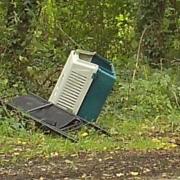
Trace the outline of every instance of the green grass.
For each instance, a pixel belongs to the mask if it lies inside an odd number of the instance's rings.
[[[73,143],[59,136],[53,135],[44,135],[42,131],[35,132],[25,131],[24,129],[16,131],[9,126],[7,122],[12,121],[11,123],[15,120],[13,119],[6,122],[0,124],[0,157],[6,155],[12,157],[7,162],[7,158],[0,158],[0,163],[3,164],[9,162],[13,163],[18,162],[21,160],[26,160],[38,157],[47,158],[59,155],[74,154],[81,152],[95,152],[121,150],[143,150],[166,149],[173,148],[176,146],[169,143],[169,133],[179,134],[178,129],[179,125],[176,125],[176,129],[171,129],[172,124],[170,120],[165,119],[161,118],[152,120],[124,120],[118,119],[114,117],[102,116],[100,120],[102,125],[103,121],[104,122],[108,121],[109,130],[113,137],[108,137],[104,135],[101,135],[96,132],[92,130],[84,129],[77,133],[78,138],[80,139],[78,143]],[[5,133],[5,129],[7,130]]]
[[[140,150],[144,151],[151,150],[175,148],[177,144],[170,143],[169,141],[179,136],[180,130],[180,112],[179,108],[180,100],[180,92],[179,71],[169,69],[165,71],[161,72],[143,67],[139,74],[137,74],[137,78],[131,85],[131,91],[129,88],[129,81],[124,77],[119,76],[114,90],[98,120],[98,123],[102,126],[106,127],[112,135],[112,138],[98,133],[96,131],[85,128],[76,133],[79,143],[73,143],[57,135],[44,135],[42,131],[38,130],[32,130],[35,128],[27,128],[20,122],[25,122],[22,118],[15,114],[11,113],[5,115],[1,107],[0,110],[0,163],[3,164],[7,162],[16,162],[20,160],[25,160],[38,157],[47,158],[59,155],[74,154],[81,152],[94,152],[122,150]]]

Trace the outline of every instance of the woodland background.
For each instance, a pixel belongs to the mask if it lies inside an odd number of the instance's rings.
[[[179,134],[180,128],[180,17],[180,0],[174,0],[77,0],[0,0],[0,95],[5,101],[16,95],[24,94],[30,91],[35,93],[47,99],[51,92],[71,50],[78,48],[97,52],[111,61],[115,66],[117,77],[117,81],[112,93],[107,102],[98,120],[99,123],[108,127],[112,134],[115,134],[120,140],[116,142],[94,134],[89,137],[88,133],[80,132],[80,137],[88,136],[86,140],[82,141],[76,146],[60,140],[56,137],[48,137],[38,133],[32,128],[28,128],[25,120],[20,116],[9,111],[1,106],[0,111],[0,135],[4,150],[1,148],[4,153],[15,150],[9,145],[10,141],[13,144],[20,140],[26,143],[36,144],[40,144],[41,148],[34,146],[34,153],[28,156],[34,156],[45,153],[50,153],[60,151],[70,151],[80,149],[94,149],[105,150],[118,147],[148,149],[169,146],[169,133],[171,134],[170,139]],[[154,139],[155,135],[160,136],[160,139]],[[21,152],[18,157],[24,157]],[[7,142],[9,149],[4,146]]]

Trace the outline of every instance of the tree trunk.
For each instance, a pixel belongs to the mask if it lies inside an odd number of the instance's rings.
[[[149,60],[151,65],[152,64],[158,64],[164,56],[164,35],[162,29],[162,25],[165,12],[166,4],[166,0],[140,0],[139,15],[139,17],[137,23],[137,31],[140,37],[143,31],[147,26],[148,28],[143,42],[142,51],[143,55],[147,57]]]
[[[13,82],[14,80],[14,76],[17,80],[19,79],[27,81],[28,74],[27,71],[27,67],[31,62],[30,58],[29,57],[29,53],[27,52],[27,48],[31,41],[32,40],[36,24],[36,21],[39,15],[40,11],[40,2],[37,0],[30,0],[32,1],[26,0],[21,1],[15,0],[9,0],[5,2],[7,9],[6,19],[7,19],[6,25],[9,30],[10,34],[10,39],[6,54],[6,59],[8,58],[10,62],[8,62],[11,72],[13,75]]]

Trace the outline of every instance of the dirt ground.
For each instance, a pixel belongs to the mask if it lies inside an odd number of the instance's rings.
[[[69,155],[64,157],[55,154],[53,158],[47,159],[42,159],[38,158],[36,159],[30,160],[24,163],[20,162],[15,165],[9,165],[5,167],[0,167],[0,180],[28,180],[32,179],[47,180],[53,179],[54,180],[62,179],[66,180],[77,179],[92,179],[96,180],[101,179],[155,179],[180,179],[180,149],[175,149],[177,150],[165,151],[138,152],[136,151],[127,152],[121,151],[110,152],[96,153],[82,153]]]

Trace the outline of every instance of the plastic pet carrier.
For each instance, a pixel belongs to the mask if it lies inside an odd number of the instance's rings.
[[[89,121],[95,121],[97,118],[104,104],[107,97],[111,91],[112,88],[115,81],[116,77],[113,65],[107,60],[96,53],[87,51],[79,50],[73,50],[70,54],[61,74],[51,95],[49,101],[64,109]]]

